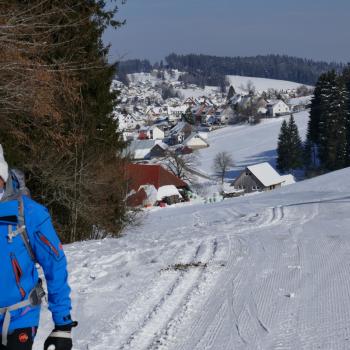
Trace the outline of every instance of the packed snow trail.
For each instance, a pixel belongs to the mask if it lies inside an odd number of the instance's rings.
[[[74,305],[73,316],[81,323],[74,332],[75,350],[154,350],[168,350],[297,349],[350,349],[350,216],[350,187],[348,183],[350,169],[346,169],[268,193],[227,200],[211,205],[182,205],[152,211],[145,218],[144,225],[130,230],[121,239],[77,243],[66,247],[69,263]],[[34,349],[39,350],[51,328],[48,312],[43,312],[42,325]]]

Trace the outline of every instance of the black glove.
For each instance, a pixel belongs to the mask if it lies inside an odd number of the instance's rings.
[[[72,322],[71,324],[67,325],[55,326],[55,329],[54,329],[46,340],[44,344],[44,350],[71,350],[73,345],[72,342],[71,330],[72,328],[77,326],[79,324],[76,322]]]

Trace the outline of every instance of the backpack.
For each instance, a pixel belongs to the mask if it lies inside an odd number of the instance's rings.
[[[8,241],[11,242],[16,236],[20,235],[31,260],[36,264],[37,260],[31,245],[25,224],[24,209],[23,196],[30,196],[29,191],[25,185],[25,178],[23,172],[17,169],[11,169],[9,172],[9,177],[6,186],[6,199],[11,200],[17,200],[18,204],[18,216],[16,225],[18,229],[14,230],[13,224],[8,224]],[[38,283],[30,292],[27,299],[7,307],[0,308],[0,314],[4,315],[4,319],[1,334],[1,342],[5,347],[7,344],[7,337],[11,319],[11,312],[15,311],[30,305],[35,306],[40,305],[46,294],[43,288],[41,279],[39,278]],[[18,268],[16,264],[16,272]]]
[[[12,227],[13,226],[9,225],[9,234],[8,236],[10,240],[19,234],[20,234],[24,244],[27,250],[29,255],[34,262],[34,263],[38,263],[37,262],[35,255],[31,246],[29,238],[26,229],[25,224],[24,209],[23,200],[22,196],[24,195],[30,197],[30,192],[25,183],[25,175],[21,170],[14,168],[15,169],[10,169],[9,174],[11,178],[13,188],[18,201],[18,228],[16,231],[12,231]]]

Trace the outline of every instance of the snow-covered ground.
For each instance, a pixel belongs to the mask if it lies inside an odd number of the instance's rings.
[[[65,248],[69,260],[70,280],[73,291],[74,308],[73,315],[81,324],[74,332],[76,350],[143,350],[160,349],[167,350],[314,349],[350,349],[350,266],[348,262],[350,257],[350,189],[349,184],[350,168],[339,171],[264,194],[233,199],[210,205],[189,205],[154,211],[147,216],[142,226],[129,229],[122,238],[72,244]],[[50,315],[45,311],[42,318],[42,325],[34,349],[39,350],[51,326],[47,321]]]
[[[314,95],[310,95],[308,96],[304,96],[290,99],[288,102],[288,104],[292,106],[305,105],[305,106],[310,104],[312,100],[313,96]]]
[[[231,75],[228,75],[227,78],[230,85],[233,85],[237,93],[247,94],[246,87],[248,83],[252,83],[258,93],[262,93],[264,91],[268,91],[268,89],[274,89],[279,91],[294,90],[303,84],[288,81],[272,79],[251,77]],[[198,98],[198,97],[214,95],[221,92],[217,86],[207,86],[203,89],[199,87],[195,88],[177,88],[177,89],[185,99],[189,97]],[[157,78],[157,74],[155,72],[151,73],[136,73],[127,75],[132,83],[140,82],[150,82],[153,86],[162,82],[164,80]],[[166,82],[171,83],[177,82],[178,79],[182,73],[174,69],[172,77],[168,72],[164,71],[164,78]]]
[[[154,85],[163,81],[162,79],[157,77],[157,71],[155,71],[151,73],[144,73],[146,72],[129,74],[128,75],[129,80],[134,83],[139,82],[150,82]],[[177,70],[173,70],[173,74],[172,76],[166,71],[162,72],[164,73],[164,80],[168,82],[173,82],[178,81],[179,78],[182,73]]]
[[[178,91],[179,91],[181,95],[184,99],[186,99],[190,97],[194,98],[198,98],[203,96],[207,96],[214,95],[217,93],[219,93],[219,89],[217,87],[213,86],[207,86],[203,89],[198,87],[196,88],[190,88],[184,89],[186,88],[179,88],[175,90]]]
[[[241,87],[246,87],[249,81],[253,84],[257,92],[261,92],[266,91],[269,89],[282,90],[291,90],[296,89],[303,84],[288,81],[271,79],[263,78],[249,77],[233,75],[227,76],[230,85],[233,85],[237,93],[248,93]]]
[[[256,126],[246,125],[229,126],[225,128],[214,131],[209,134],[209,139],[210,147],[199,151],[199,159],[201,163],[199,169],[208,174],[214,174],[212,167],[213,161],[217,153],[225,151],[231,154],[235,162],[236,166],[226,175],[230,179],[234,178],[245,166],[268,161],[273,166],[275,166],[276,160],[276,152],[278,136],[280,131],[281,124],[284,119],[288,120],[289,116],[279,118],[266,119]],[[294,113],[294,117],[298,126],[299,132],[302,138],[305,138],[309,116],[309,112]]]

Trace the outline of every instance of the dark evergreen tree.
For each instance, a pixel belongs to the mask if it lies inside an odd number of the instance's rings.
[[[124,75],[128,74],[144,72],[146,73],[150,73],[153,68],[158,69],[159,69],[159,63],[157,63],[152,67],[151,63],[147,60],[142,60],[134,59],[132,60],[128,60],[119,62],[118,66],[117,75]]]
[[[311,161],[306,167],[312,167],[316,166],[317,162],[318,152],[318,147],[320,143],[320,119],[323,112],[324,114],[326,106],[323,102],[325,94],[325,87],[327,83],[327,74],[322,74],[319,79],[316,85],[314,93],[310,106],[310,116],[308,124],[307,137],[307,146],[304,151],[311,153],[306,157]]]
[[[252,76],[295,81],[303,84],[314,85],[321,74],[330,70],[334,69],[339,72],[343,69],[343,65],[334,63],[320,62],[282,55],[273,55],[249,57],[221,57],[205,55],[197,55],[193,54],[185,55],[170,54],[166,59],[168,67],[188,72],[192,74],[199,74],[206,78],[205,85],[214,85],[218,86],[220,84],[211,84],[208,82],[216,76],[235,75]]]
[[[290,154],[289,146],[290,142],[290,138],[289,129],[286,120],[283,120],[278,140],[277,155],[277,169],[282,172],[284,172],[290,169],[289,163],[290,164],[289,158]]]
[[[188,108],[186,112],[182,115],[182,120],[185,121],[191,125],[195,125],[196,124],[195,117],[192,112],[191,109],[192,108]]]
[[[308,139],[304,142],[303,147],[303,161],[305,169],[307,169],[307,170],[315,167],[317,163],[317,159],[313,148],[313,145]]]
[[[230,101],[231,99],[235,94],[235,90],[233,86],[231,85],[228,92],[227,96],[227,100]]]
[[[288,123],[284,120],[282,124],[279,136],[278,142],[277,155],[278,155],[277,162],[277,166],[278,170],[282,172],[286,172],[292,169],[297,169],[303,167],[303,147],[301,139],[299,134],[298,129],[293,116],[291,116]]]
[[[321,96],[322,102],[322,107],[320,112],[319,127],[319,157],[321,165],[324,169],[331,170],[339,169],[344,167],[346,163],[347,137],[346,132],[347,121],[346,108],[346,91],[344,81],[337,75],[335,71],[327,73]]]
[[[303,165],[303,147],[301,139],[299,133],[298,128],[295,122],[293,115],[291,115],[288,125],[289,148],[289,163],[288,165],[290,169],[294,169],[301,168]]]
[[[11,45],[2,45],[0,60],[11,54],[17,59],[19,69],[26,71],[27,65],[32,78],[27,83],[34,94],[32,99],[27,99],[26,105],[19,105],[16,112],[8,113],[0,107],[2,126],[0,134],[9,163],[24,170],[28,178],[28,185],[31,190],[33,198],[48,206],[64,241],[68,242],[100,236],[119,233],[126,219],[125,197],[125,189],[123,185],[123,162],[121,154],[125,146],[117,132],[117,123],[112,117],[112,112],[116,103],[116,93],[111,90],[111,84],[116,72],[116,65],[107,63],[108,47],[103,44],[102,35],[107,26],[117,27],[121,24],[113,19],[117,9],[107,6],[105,1],[89,0],[76,1],[70,0],[58,0],[46,1],[35,0],[6,2],[6,8],[2,7],[1,22],[19,24],[15,26],[3,26],[11,31]],[[0,43],[9,36],[0,31]],[[12,79],[11,85],[16,86],[21,82],[17,79]],[[10,78],[2,76],[0,82],[5,81]]]
[[[348,65],[348,67],[344,69],[342,77],[345,85],[346,91],[346,119],[347,139],[347,147],[346,166],[350,166],[350,65]]]

